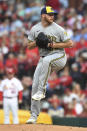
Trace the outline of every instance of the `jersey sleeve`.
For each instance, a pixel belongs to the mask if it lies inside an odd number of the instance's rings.
[[[60,33],[60,41],[62,42],[66,42],[66,41],[70,40],[70,38],[68,34],[65,30],[66,29],[61,28]]]
[[[23,89],[22,83],[18,80],[17,83],[18,87],[17,85],[18,89],[18,92],[22,91]]]
[[[35,40],[35,35],[33,27],[32,28],[29,33],[28,38],[28,39],[30,42]]]
[[[4,84],[2,81],[0,84],[0,92],[3,92]]]

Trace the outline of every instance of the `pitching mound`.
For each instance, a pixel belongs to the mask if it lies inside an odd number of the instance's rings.
[[[72,127],[65,126],[61,126],[49,125],[33,124],[32,125],[30,124],[31,125],[27,124],[29,125],[26,124],[22,125],[0,125],[0,131],[87,131],[87,128]]]

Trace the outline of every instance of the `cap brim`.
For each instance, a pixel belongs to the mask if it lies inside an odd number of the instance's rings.
[[[45,13],[48,14],[59,14],[56,12],[51,12],[49,13]]]

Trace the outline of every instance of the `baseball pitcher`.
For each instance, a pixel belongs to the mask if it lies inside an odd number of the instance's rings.
[[[54,15],[56,12],[49,6],[45,6],[41,11],[41,22],[32,27],[32,28],[29,35],[28,34],[29,45],[28,43],[28,48],[31,49],[37,46],[39,49],[40,55],[40,59],[35,71],[33,80],[32,89],[31,112],[31,116],[29,120],[25,123],[36,123],[37,119],[38,114],[39,116],[40,110],[40,100],[44,98],[45,98],[46,88],[46,84],[49,76],[51,72],[55,70],[58,71],[62,69],[65,65],[67,60],[66,55],[64,49],[64,48],[68,48],[73,46],[73,43],[68,36],[67,32],[60,26],[55,23],[54,20]]]

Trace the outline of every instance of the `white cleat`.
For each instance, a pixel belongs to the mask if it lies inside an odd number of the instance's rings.
[[[31,116],[26,122],[26,124],[35,124],[37,120],[35,117]]]
[[[38,101],[44,98],[45,98],[45,93],[44,93],[40,91],[39,91],[31,97],[33,98],[31,99]]]

